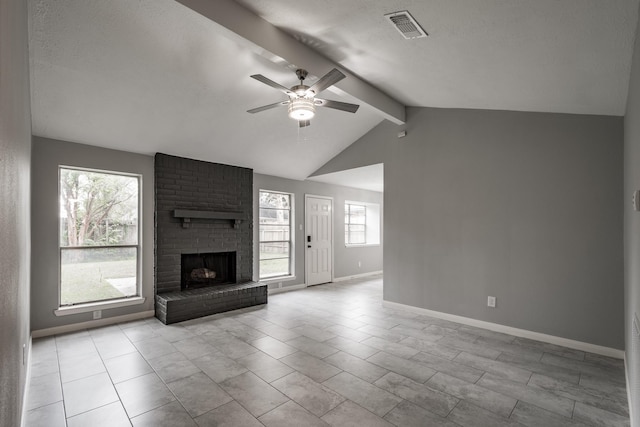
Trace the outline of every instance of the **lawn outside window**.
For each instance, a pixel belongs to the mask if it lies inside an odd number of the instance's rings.
[[[110,172],[67,167],[59,167],[59,246],[60,250],[59,305],[61,309],[89,304],[112,302],[140,296],[140,214],[140,176]]]

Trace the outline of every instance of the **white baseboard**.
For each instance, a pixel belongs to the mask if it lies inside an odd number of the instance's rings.
[[[335,278],[334,277],[333,282],[339,282],[354,279],[366,277],[376,275],[382,274],[384,272],[381,270],[379,271],[375,271],[364,273],[353,275]]]
[[[130,321],[152,317],[156,314],[154,310],[151,310],[119,316],[111,317],[66,325],[32,331],[32,338],[37,338],[60,334],[109,325]]]
[[[343,282],[347,280],[356,279],[363,277],[372,276],[382,274],[382,270],[378,271],[371,271],[367,273],[355,274],[351,276],[340,277],[336,277],[329,283]],[[298,290],[308,288],[308,286],[304,283],[298,285],[288,286],[284,286],[280,288],[269,288],[269,295],[278,294],[281,292],[297,291]]]
[[[557,345],[588,352],[619,359],[624,359],[624,351],[617,349],[602,346],[536,332],[526,330],[503,325],[436,311],[407,305],[389,301],[383,301],[382,305],[389,308],[406,310],[421,314],[467,325],[472,326],[525,338]]]
[[[634,425],[634,413],[635,415],[634,408],[635,410],[631,397],[631,392],[630,385],[631,381],[629,376],[630,372],[628,368],[627,359],[627,355],[625,351],[624,361],[626,385],[627,396],[628,402],[629,417],[631,422],[630,427],[639,427]]]
[[[22,401],[22,405],[21,418],[20,423],[21,427],[27,427],[26,423],[28,402],[29,391],[30,387],[31,375],[31,363],[32,341],[31,335],[29,338],[25,356],[26,370],[25,386],[23,392]]]
[[[268,291],[268,295],[291,291],[307,288],[307,285],[303,283],[303,284],[294,285],[290,286],[286,286],[279,288],[269,288]]]
[[[304,283],[296,285],[288,286],[284,286],[280,288],[268,288],[268,294],[270,295],[279,293],[284,292],[293,291],[307,288],[308,286]],[[371,272],[363,273],[360,274],[342,277],[334,278],[331,283],[341,282],[353,279],[382,274],[384,271],[375,271]]]

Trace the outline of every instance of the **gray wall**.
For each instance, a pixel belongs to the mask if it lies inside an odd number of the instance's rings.
[[[386,300],[619,349],[624,346],[623,331],[622,172],[623,120],[618,117],[449,109],[409,108],[406,127],[408,136],[397,140],[398,127],[388,122],[382,123],[318,171],[322,173],[382,162],[385,168],[385,220],[384,296]],[[486,306],[488,295],[497,296],[497,308],[491,309]]]
[[[29,227],[30,205],[29,193],[30,188],[31,127],[27,38],[27,2],[20,0],[2,0],[0,6],[0,207],[0,326],[0,426],[20,426],[23,403],[23,398],[26,381],[26,367],[23,361],[23,346],[29,347],[29,335],[30,231]]]
[[[633,211],[630,201],[634,190],[640,190],[640,43],[636,40],[624,126],[624,243],[625,265],[625,296],[626,356],[629,378],[629,387],[632,392],[630,403],[634,421],[633,426],[640,426],[640,346],[633,346],[633,318],[635,314],[640,322],[640,212]]]
[[[361,247],[345,247],[344,240],[344,202],[348,200],[380,204],[382,217],[384,218],[384,209],[382,197],[382,193],[310,181],[300,181],[258,174],[254,174],[254,218],[258,218],[259,190],[266,190],[294,193],[295,237],[295,252],[294,257],[296,278],[292,280],[282,281],[282,287],[296,285],[305,283],[304,256],[305,252],[304,231],[304,204],[305,194],[333,197],[334,215],[334,277],[339,278],[383,270],[383,245],[384,237],[381,231],[381,245]],[[258,237],[258,230],[256,226],[254,233],[256,243],[254,247],[254,279],[256,280],[259,273],[258,262],[259,257],[257,241]],[[277,286],[278,281],[269,285],[270,289]],[[362,263],[358,268],[358,261]]]
[[[153,273],[154,182],[153,157],[138,154],[43,138],[34,136],[32,158],[32,260],[32,278],[31,323],[32,331],[92,320],[92,312],[56,317],[53,311],[58,308],[58,279],[59,275],[58,252],[58,219],[59,215],[58,198],[58,166],[63,165],[140,174],[142,178],[142,295],[147,299],[144,304],[104,310],[101,317],[106,318],[150,310],[153,310]]]

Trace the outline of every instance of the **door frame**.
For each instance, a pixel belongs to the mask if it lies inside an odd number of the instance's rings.
[[[316,198],[329,200],[331,201],[330,220],[332,230],[331,231],[331,282],[333,282],[335,278],[335,264],[334,260],[335,254],[335,233],[334,212],[335,208],[334,197],[330,196],[325,196],[305,193],[304,202],[304,233],[303,237],[304,251],[304,271],[305,285],[309,287],[308,272],[308,263],[307,238],[308,234],[307,211],[307,204],[308,198]]]

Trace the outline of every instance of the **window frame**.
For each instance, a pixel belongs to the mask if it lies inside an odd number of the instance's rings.
[[[58,309],[54,311],[55,316],[60,316],[110,308],[114,308],[142,304],[147,299],[142,296],[142,285],[143,281],[142,270],[143,246],[142,242],[143,218],[143,178],[142,174],[110,170],[63,165],[58,165],[58,190],[57,195],[58,223],[57,241],[58,249],[57,254],[58,276],[57,280],[58,298]],[[61,208],[61,179],[63,170],[78,171],[135,178],[137,182],[137,215],[136,244],[107,245],[95,246],[63,246],[61,236],[63,218],[60,214]],[[136,248],[136,277],[135,294],[127,296],[81,302],[69,304],[62,304],[62,254],[64,250],[108,249],[111,248]]]
[[[345,226],[344,241],[345,247],[351,248],[353,247],[376,246],[380,246],[381,226],[381,205],[377,203],[364,202],[360,201],[345,200],[344,205],[345,213],[344,228]],[[363,226],[365,238],[365,243],[349,243],[348,234],[350,225]],[[352,224],[346,219],[351,217],[350,213],[350,206],[364,207],[365,213],[365,219],[364,224]]]
[[[359,204],[355,202],[349,202],[345,201],[345,245],[350,246],[367,245],[367,206],[361,203]],[[351,213],[352,207],[358,207],[364,209],[364,223],[352,223],[350,222],[352,215]],[[362,231],[364,234],[364,242],[360,242],[354,243],[351,242],[351,234],[356,232],[351,230],[352,225],[353,226],[363,227]]]
[[[258,189],[258,213],[257,217],[258,223],[258,238],[257,247],[258,255],[257,259],[258,271],[258,280],[263,282],[280,281],[287,279],[295,278],[295,264],[294,260],[295,250],[295,232],[294,193],[276,190]],[[260,198],[263,193],[269,193],[285,195],[289,197],[289,207],[288,211],[289,225],[289,240],[262,240],[262,224],[260,220],[260,210],[264,209],[283,210],[278,208],[264,208],[260,206]],[[260,248],[262,243],[288,243],[288,273],[279,275],[275,275],[264,277],[262,276],[261,261],[262,261]]]

